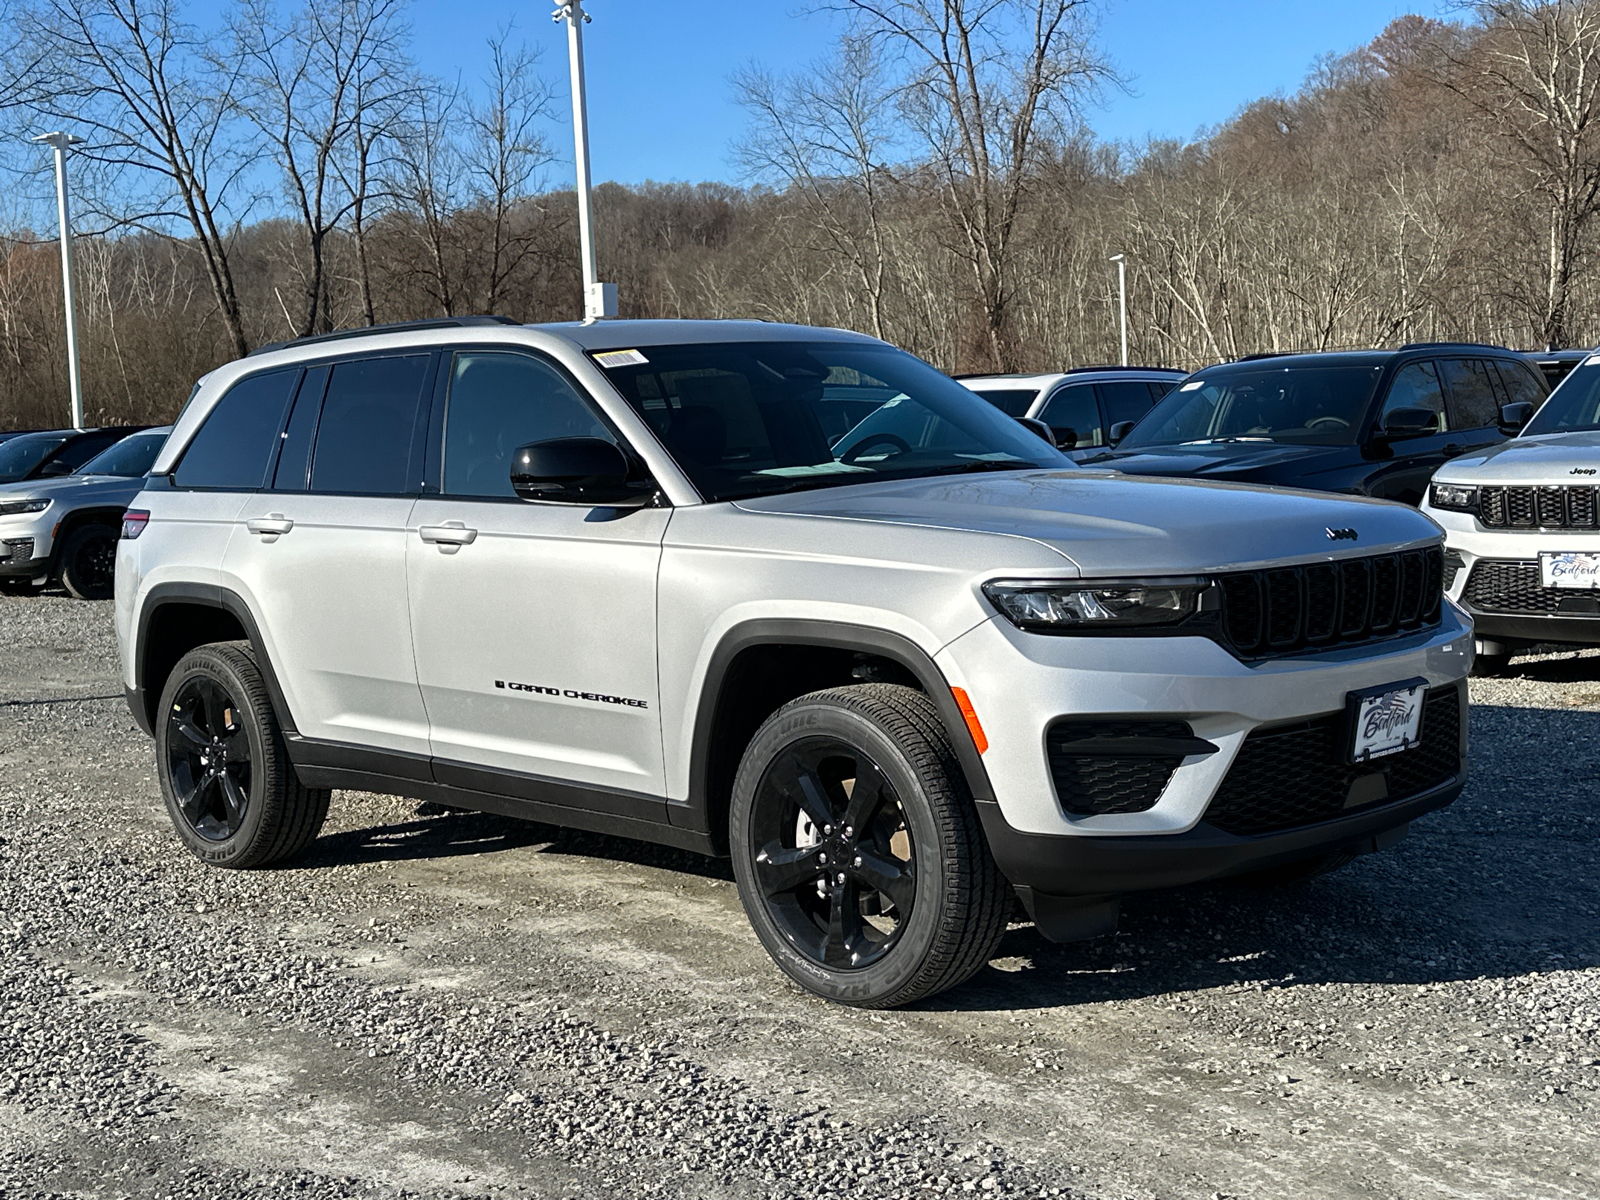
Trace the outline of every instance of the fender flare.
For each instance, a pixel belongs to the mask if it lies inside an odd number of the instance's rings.
[[[285,734],[294,734],[297,729],[261,637],[259,627],[247,603],[235,593],[220,586],[186,582],[157,584],[148,590],[141,603],[133,641],[134,684],[127,697],[136,721],[146,734],[153,736],[151,725],[151,702],[144,674],[149,631],[153,617],[163,607],[179,603],[215,608],[231,615],[243,628],[268,691],[280,727]]]
[[[910,671],[933,701],[955,749],[971,793],[979,804],[994,803],[994,792],[986,770],[947,681],[930,654],[907,637],[875,627],[823,620],[801,619],[755,619],[735,626],[724,634],[711,655],[695,712],[687,800],[691,818],[708,827],[710,822],[710,798],[707,793],[714,729],[728,668],[740,652],[753,646],[768,644],[803,645],[864,652],[892,660]]]

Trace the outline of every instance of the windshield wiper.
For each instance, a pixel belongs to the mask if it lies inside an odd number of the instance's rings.
[[[1275,443],[1275,438],[1264,436],[1225,436],[1221,437],[1198,439],[1179,443],[1183,445],[1223,444],[1240,443]]]

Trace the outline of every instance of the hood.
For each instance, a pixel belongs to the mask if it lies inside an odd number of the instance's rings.
[[[1085,465],[1105,467],[1130,474],[1159,475],[1246,480],[1255,472],[1277,473],[1288,464],[1302,474],[1316,470],[1321,460],[1347,459],[1353,447],[1339,446],[1232,442],[1195,445],[1156,446],[1104,452],[1089,459]]]
[[[144,487],[145,477],[131,477],[100,475],[79,475],[75,474],[6,484],[0,484],[0,498],[38,498],[72,502],[106,499],[120,495],[125,497],[124,503],[131,500]]]
[[[1079,469],[920,479],[819,489],[738,501],[739,506],[752,511],[891,524],[940,531],[963,531],[1029,539],[1052,548],[1087,575],[1157,574],[1170,575],[1255,567],[1270,563],[1351,557],[1439,539],[1439,527],[1411,507],[1389,502],[1285,489],[1155,478],[1131,478],[1109,471]],[[1329,530],[1355,530],[1355,538],[1331,539]]]
[[[1485,451],[1454,459],[1441,468],[1434,478],[1444,481],[1475,484],[1488,483],[1526,483],[1567,484],[1600,483],[1600,431],[1577,431],[1573,432],[1518,437],[1499,444]]]

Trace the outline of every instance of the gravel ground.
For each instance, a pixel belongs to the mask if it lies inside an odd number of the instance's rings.
[[[1127,898],[1118,936],[1059,948],[1019,925],[976,981],[915,1010],[868,1015],[800,995],[770,965],[745,924],[725,864],[645,846],[478,815],[425,813],[412,801],[340,792],[323,838],[293,868],[232,874],[202,868],[167,831],[147,742],[124,709],[108,608],[49,595],[0,605],[0,1196],[608,1197],[1055,1196],[1094,1198],[1595,1196],[1600,1193],[1600,880],[1594,779],[1600,776],[1600,653],[1556,653],[1520,662],[1510,679],[1473,682],[1473,782],[1453,808],[1422,820],[1400,846],[1305,886],[1273,892],[1218,886]]]

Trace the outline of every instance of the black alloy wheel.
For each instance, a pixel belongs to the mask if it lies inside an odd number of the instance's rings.
[[[813,692],[789,703],[767,718],[745,749],[730,795],[729,846],[742,905],[760,941],[778,966],[801,987],[830,1001],[883,1009],[908,1004],[962,983],[985,966],[1003,936],[1016,899],[989,850],[963,770],[933,700],[917,689],[887,684],[860,684]]]
[[[237,704],[216,679],[194,675],[180,686],[168,711],[167,766],[178,808],[191,830],[208,842],[223,842],[234,836],[243,824],[250,804],[252,763],[249,740],[240,719]]]
[[[879,961],[890,951],[911,915],[916,897],[915,856],[910,831],[898,797],[878,765],[865,753],[837,739],[815,738],[790,744],[768,766],[757,787],[750,829],[756,847],[755,875],[771,919],[799,953],[832,970],[858,969]]]
[[[72,595],[81,600],[106,600],[113,596],[118,538],[118,531],[110,526],[95,524],[81,527],[69,534],[61,552],[60,567],[61,582]]]
[[[298,777],[253,647],[243,641],[201,645],[183,656],[166,678],[155,714],[156,756],[161,791],[176,832],[191,852],[210,865],[234,869],[267,866],[296,856],[315,839],[326,817],[331,792],[305,787]]]

